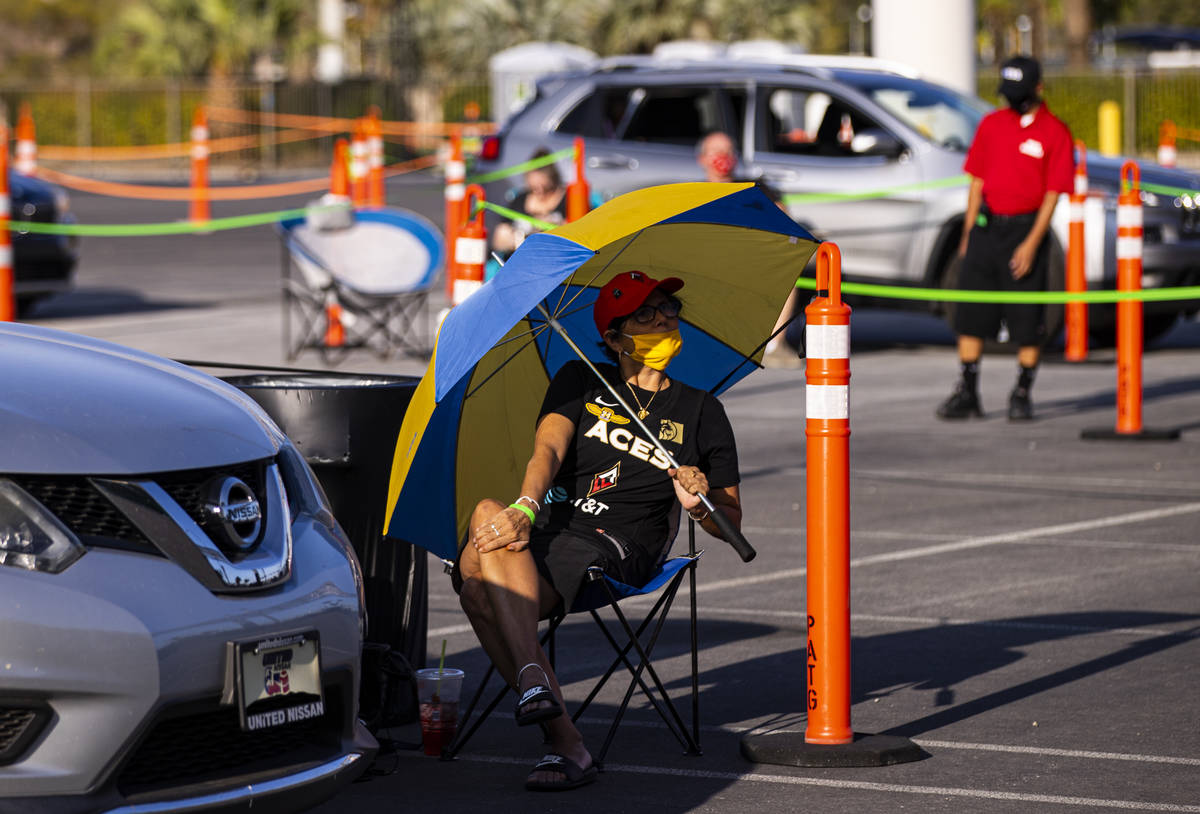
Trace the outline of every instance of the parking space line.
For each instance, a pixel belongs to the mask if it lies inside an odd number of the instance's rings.
[[[1004,543],[1021,542],[1035,538],[1062,535],[1167,518],[1200,512],[1200,501],[1103,517],[1090,520],[1044,526],[1018,531],[963,539],[958,541],[888,552],[851,559],[850,566],[855,567],[885,563],[974,549]],[[776,571],[769,573],[703,583],[698,586],[698,593],[797,578],[806,575],[806,567]]]
[[[997,791],[959,787],[928,786],[768,774],[753,772],[728,772],[630,764],[605,763],[605,772],[615,772],[720,781],[745,782],[818,787],[888,793],[947,796],[953,797],[1110,808],[1143,811],[1181,812],[1188,814],[1200,814],[1200,806],[1194,805],[1080,797],[1076,796]],[[509,765],[526,765],[528,759],[483,755],[460,755],[458,759],[476,762]]]
[[[955,749],[1020,754],[1028,754],[1088,760],[1111,760],[1129,762],[1193,766],[1200,766],[1200,758],[1195,758],[1133,753],[1120,753],[1047,747],[1025,746],[952,741],[921,738],[912,738],[913,742],[924,747],[943,749]],[[803,733],[803,729],[747,727],[743,725],[702,725],[701,731],[739,736],[766,731]],[[627,718],[622,720],[622,725],[643,728],[663,728],[659,720],[639,720]],[[601,718],[582,717],[579,724],[609,727],[611,720]]]

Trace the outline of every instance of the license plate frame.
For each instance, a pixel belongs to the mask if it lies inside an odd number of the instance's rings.
[[[321,678],[319,633],[314,630],[299,633],[278,635],[233,643],[233,670],[240,727],[244,731],[261,731],[323,715],[325,710]],[[279,699],[290,699],[293,703],[281,703]]]

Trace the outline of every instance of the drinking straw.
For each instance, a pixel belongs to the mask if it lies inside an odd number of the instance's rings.
[[[439,663],[437,680],[435,686],[434,698],[438,699],[440,692],[440,683],[444,668],[444,664],[447,640],[443,637]]]

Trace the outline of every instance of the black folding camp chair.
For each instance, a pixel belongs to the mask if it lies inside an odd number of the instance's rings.
[[[553,665],[555,661],[555,633],[569,614],[588,612],[615,653],[615,657],[571,717],[576,722],[616,672],[623,666],[631,678],[600,749],[593,757],[598,765],[602,764],[635,691],[640,690],[688,755],[701,755],[699,735],[698,647],[695,570],[702,552],[695,549],[695,523],[688,519],[688,553],[665,560],[643,586],[628,586],[610,577],[596,566],[588,570],[589,583],[579,595],[570,611],[551,618],[540,640]],[[685,576],[690,578],[691,726],[689,730],[653,665],[651,659],[668,614]],[[510,688],[503,687],[472,722],[471,716],[485,693],[495,668],[490,665],[464,714],[457,737],[442,751],[441,760],[451,760],[457,755],[496,707],[504,700]],[[620,607],[621,600],[656,594],[657,598],[650,610],[635,628]],[[612,609],[619,624],[616,634],[599,613],[605,608]],[[675,511],[671,540],[677,531],[679,511]]]
[[[301,217],[283,220],[277,225],[283,246],[284,353],[290,361],[307,349],[318,349],[327,360],[356,348],[372,348],[384,359],[399,349],[415,355],[428,355],[433,342],[426,302],[442,268],[445,252],[441,232],[422,216],[396,208],[359,209],[343,223],[323,226],[318,220]],[[340,319],[341,337],[329,331],[329,319]]]

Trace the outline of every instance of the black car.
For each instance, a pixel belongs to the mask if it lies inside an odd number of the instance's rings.
[[[54,235],[15,230],[12,234],[14,290],[18,315],[25,314],[39,300],[71,288],[78,257],[78,240],[76,236]],[[69,211],[69,199],[65,192],[39,179],[10,171],[8,178],[11,201],[10,218],[16,222],[47,223],[75,223]]]

